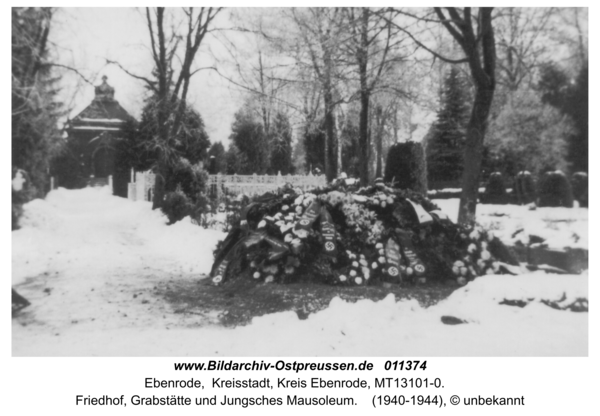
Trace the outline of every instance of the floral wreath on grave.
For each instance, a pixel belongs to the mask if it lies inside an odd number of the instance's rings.
[[[418,193],[408,190],[393,189],[380,182],[373,186],[357,189],[349,188],[343,182],[305,192],[297,188],[285,187],[277,193],[268,193],[256,198],[239,211],[239,220],[214,252],[215,259],[210,275],[214,284],[221,285],[241,278],[268,283],[274,282],[283,283],[307,281],[341,285],[404,284],[452,280],[462,285],[484,274],[516,273],[519,265],[513,254],[497,237],[477,226],[469,227],[455,224],[432,202]]]

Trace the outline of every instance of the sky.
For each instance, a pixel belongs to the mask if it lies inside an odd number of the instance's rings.
[[[83,81],[81,77],[73,72],[65,71],[62,82],[63,88],[61,98],[71,109],[70,118],[74,117],[90,103],[94,96],[94,85],[100,85],[103,74],[108,77],[108,83],[115,88],[115,97],[126,110],[134,116],[138,117],[141,111],[146,93],[143,82],[134,79],[117,66],[105,63],[107,59],[118,62],[129,72],[148,77],[153,66],[149,48],[149,37],[142,8],[60,8],[52,30],[52,40],[57,46],[58,62],[77,69],[91,84]],[[188,100],[201,114],[205,122],[207,131],[212,142],[220,141],[227,144],[233,115],[239,106],[241,96],[238,89],[212,71],[204,70],[194,75],[189,93]],[[206,44],[201,47],[196,59],[196,67],[211,66],[214,62],[213,55],[223,54],[223,48],[217,39],[209,35]],[[229,24],[229,14],[226,9],[214,24],[224,27]]]

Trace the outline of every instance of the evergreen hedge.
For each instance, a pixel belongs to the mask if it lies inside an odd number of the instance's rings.
[[[513,193],[516,197],[517,201],[520,205],[528,204],[536,201],[536,197],[535,186],[534,182],[533,177],[530,172],[526,171],[520,171],[515,178]]]
[[[571,181],[574,199],[578,201],[580,207],[585,207],[587,208],[589,204],[588,199],[588,177],[587,173],[583,172],[577,172],[573,174]]]
[[[573,194],[571,186],[565,174],[562,171],[559,170],[545,173],[542,177],[539,184],[538,194],[539,198],[538,202],[538,206],[543,207],[573,207]]]
[[[504,181],[501,172],[493,172],[489,177],[484,193],[480,196],[483,203],[494,204],[504,204],[508,203],[508,197],[504,183]]]

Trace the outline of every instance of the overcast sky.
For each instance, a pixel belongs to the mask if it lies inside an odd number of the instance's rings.
[[[106,64],[106,59],[117,61],[130,72],[145,76],[149,76],[153,66],[149,49],[149,37],[142,9],[124,8],[68,8],[59,10],[53,28],[52,39],[58,47],[59,61],[64,64],[75,67],[95,85],[100,84],[103,75],[108,76],[108,83],[115,88],[115,97],[130,114],[138,117],[143,105],[143,99],[146,93],[142,82],[134,79],[116,66]],[[187,100],[199,111],[205,122],[211,141],[221,141],[226,145],[233,115],[240,103],[240,92],[211,70],[205,70],[196,74],[193,79]],[[73,108],[70,117],[74,117],[90,103],[94,96],[93,86],[84,82],[76,74],[66,72],[63,81],[64,88],[61,99]],[[210,66],[214,63],[213,54],[223,54],[221,43],[213,37],[209,37],[199,52],[196,59],[196,67]],[[216,24],[224,27],[229,25],[229,12],[225,10]]]

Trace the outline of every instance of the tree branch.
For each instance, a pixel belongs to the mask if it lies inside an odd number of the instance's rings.
[[[411,32],[404,28],[398,25],[392,21],[386,18],[383,18],[401,31],[406,34],[420,47],[424,49],[435,57],[447,63],[456,64],[468,62],[468,58],[454,59],[448,58],[442,55],[428,47],[417,39]]]
[[[146,15],[149,34],[150,34],[152,51],[153,59],[155,63],[155,65],[159,66],[158,55],[156,48],[156,44],[154,36],[154,31],[152,26],[152,22],[150,14],[150,10],[147,6],[146,11]]]
[[[81,72],[74,68],[66,65],[54,63],[45,63],[44,66],[47,66],[58,67],[66,69],[75,73],[84,81],[89,84],[93,86],[93,82],[86,78]]]
[[[460,45],[464,48],[465,40],[463,36],[446,18],[441,8],[437,7],[434,9],[439,18],[440,18],[441,22]],[[453,9],[452,7],[448,9]]]
[[[155,92],[158,92],[156,88],[156,84],[158,83],[147,78],[133,73],[129,71],[116,61],[111,61],[113,60],[106,59],[106,63],[118,66],[120,69],[130,76],[134,78],[142,81],[145,82],[148,87]]]

